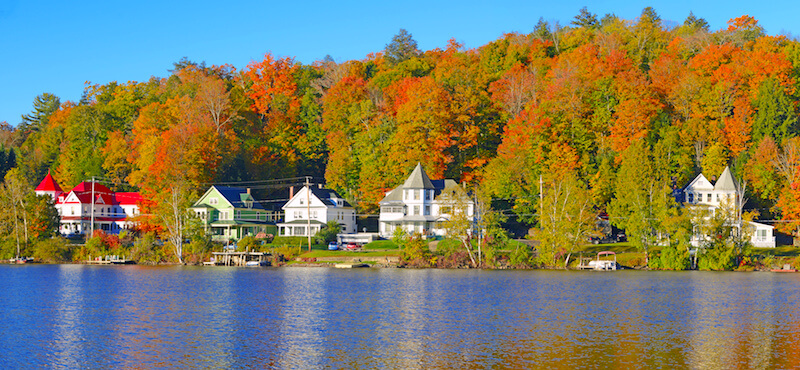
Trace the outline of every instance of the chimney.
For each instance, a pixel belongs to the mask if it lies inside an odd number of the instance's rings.
[[[248,195],[251,195],[251,188],[246,188],[246,191]]]
[[[318,186],[319,189],[322,189],[323,188],[323,184],[319,183]]]
[[[294,196],[294,186],[290,186],[289,193],[289,199],[292,199]]]

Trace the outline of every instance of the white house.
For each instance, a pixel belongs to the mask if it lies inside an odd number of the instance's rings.
[[[277,224],[280,236],[309,236],[309,225],[311,237],[315,234],[330,221],[338,221],[342,233],[356,233],[356,220],[355,209],[335,191],[313,186],[305,186],[296,193],[293,193],[293,187],[290,196],[290,200],[282,207],[285,218],[284,222]]]
[[[743,195],[740,188],[731,173],[727,166],[714,184],[701,173],[683,189],[681,201],[687,206],[700,207],[706,209],[709,217],[713,216],[722,206],[726,205],[735,209],[740,209]],[[740,230],[749,229],[751,236],[750,240],[753,246],[775,248],[774,226],[755,222],[739,221],[739,223],[733,226]],[[708,236],[694,235],[691,242],[697,248]]]
[[[437,180],[430,179],[419,162],[408,178],[404,183],[388,193],[380,202],[379,231],[380,237],[391,238],[398,227],[409,233],[416,233],[427,236],[442,236],[446,233],[442,226],[442,222],[449,220],[452,209],[452,202],[445,202],[441,197],[442,191],[447,188],[459,186],[457,182],[451,179]],[[474,202],[469,199],[463,199],[469,217],[474,217]]]
[[[60,218],[59,232],[64,235],[86,234],[92,230],[102,230],[109,234],[118,234],[121,230],[128,229],[134,226],[133,218],[139,215],[139,204],[143,199],[137,192],[115,193],[102,184],[89,182],[82,182],[68,192],[64,192],[49,173],[35,189],[36,195],[47,195],[52,198]]]

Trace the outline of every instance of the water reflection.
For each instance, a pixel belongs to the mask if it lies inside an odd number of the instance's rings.
[[[650,368],[790,368],[800,355],[800,275],[759,273],[649,272],[626,271],[611,273],[548,271],[470,271],[297,268],[277,269],[47,265],[39,266],[1,266],[0,344],[7,355],[0,357],[0,367],[113,368],[409,368],[573,368],[577,367]]]

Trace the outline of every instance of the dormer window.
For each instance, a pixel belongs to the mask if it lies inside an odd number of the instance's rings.
[[[248,200],[244,202],[246,203],[245,204],[246,208],[251,209],[252,209],[253,203],[253,201],[252,200]]]

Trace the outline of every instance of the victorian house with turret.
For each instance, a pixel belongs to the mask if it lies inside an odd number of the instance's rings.
[[[143,200],[138,192],[114,192],[104,185],[88,181],[82,182],[67,192],[64,192],[49,172],[35,190],[36,195],[47,195],[52,198],[60,219],[59,233],[66,236],[75,235],[85,235],[94,230],[101,230],[109,234],[117,234],[123,230],[132,228],[135,224],[134,218],[139,215],[139,203]]]
[[[702,227],[696,223],[707,221],[719,212],[725,212],[730,215],[729,226],[735,228],[737,233],[749,236],[749,240],[754,247],[772,248],[776,246],[773,226],[755,222],[742,220],[740,216],[743,204],[743,192],[727,166],[716,181],[711,181],[701,173],[680,192],[677,200],[687,207],[693,207],[699,214],[704,215],[700,220],[695,220],[694,230],[691,242],[693,246],[698,247],[707,241],[711,236],[701,233]]]
[[[395,230],[399,228],[409,234],[419,234],[425,236],[444,236],[446,232],[443,226],[443,222],[450,220],[454,205],[452,201],[447,201],[442,195],[445,189],[459,189],[453,194],[466,194],[457,182],[451,179],[431,180],[419,162],[404,183],[386,194],[380,202],[379,233],[381,237],[390,238],[394,235]],[[474,218],[474,203],[470,198],[458,199],[470,218]]]

